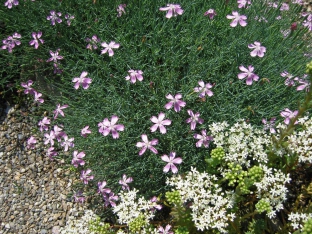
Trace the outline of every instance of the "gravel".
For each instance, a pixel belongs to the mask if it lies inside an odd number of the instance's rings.
[[[25,148],[27,139],[35,132],[31,130],[37,129],[37,126],[29,115],[27,108],[21,108],[8,106],[5,108],[0,108],[0,208],[0,234],[12,233],[43,234],[51,233],[55,234],[59,233],[59,228],[65,225],[69,215],[73,215],[72,208],[75,208],[75,212],[84,210],[84,206],[73,203],[71,198],[67,196],[72,192],[72,185],[78,180],[75,175],[68,170],[65,166],[56,160],[52,161],[44,155],[43,149],[46,147],[41,143],[37,144],[35,149],[30,150]],[[40,138],[36,137],[37,141]]]

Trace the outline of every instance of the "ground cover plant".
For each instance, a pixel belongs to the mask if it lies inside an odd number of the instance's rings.
[[[289,188],[295,175],[309,181],[311,122],[307,113],[311,106],[310,76],[308,39],[312,18],[308,13],[302,14],[301,2],[237,1],[181,1],[177,4],[163,1],[74,1],[15,1],[7,0],[0,10],[3,17],[1,24],[2,48],[0,52],[2,71],[2,87],[16,87],[28,97],[28,101],[38,108],[38,129],[34,130],[41,134],[46,148],[43,152],[52,160],[64,159],[81,178],[81,183],[74,186],[73,197],[78,203],[88,199],[105,224],[86,218],[85,227],[97,232],[112,232],[121,231],[155,233],[227,233],[271,233],[300,230],[309,216],[309,182],[297,191]],[[33,148],[39,139],[31,136],[26,147]],[[311,228],[308,221],[304,229]]]

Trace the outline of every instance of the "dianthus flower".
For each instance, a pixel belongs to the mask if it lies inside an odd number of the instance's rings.
[[[17,6],[19,4],[18,0],[7,0],[4,5],[8,7],[7,8],[11,9],[13,5]]]
[[[81,136],[86,137],[87,137],[87,134],[91,134],[91,130],[89,130],[89,126],[84,127],[81,131]]]
[[[83,152],[78,153],[78,151],[74,151],[73,154],[73,158],[71,164],[75,166],[73,167],[78,167],[78,165],[79,165],[83,166],[85,163],[85,161],[81,158],[85,157],[85,153]]]
[[[94,177],[93,175],[91,176],[88,175],[91,173],[91,169],[87,169],[85,172],[84,169],[81,173],[80,179],[82,180],[84,184],[88,184],[88,183],[91,179],[92,181]]]
[[[52,60],[55,64],[59,61],[56,60],[60,60],[64,58],[63,57],[59,55],[59,53],[60,49],[58,49],[54,52],[50,50],[50,55],[53,56],[46,61],[47,62],[51,62]]]
[[[39,121],[38,125],[40,126],[40,131],[42,132],[44,129],[45,131],[48,130],[48,126],[46,126],[50,124],[50,119],[49,119],[46,117],[43,118],[43,119]]]
[[[102,51],[101,49],[101,54],[104,54],[108,52],[109,56],[113,56],[114,54],[113,48],[114,49],[119,48],[120,46],[120,44],[118,44],[113,41],[112,41],[108,44],[105,42],[101,43],[101,46],[105,48]]]
[[[74,142],[73,144],[74,138],[70,138],[70,140],[67,135],[64,135],[63,137],[64,141],[62,143],[61,141],[61,146],[64,147],[64,151],[68,151],[69,147],[72,147],[70,148],[74,147]]]
[[[227,19],[233,19],[233,20],[230,25],[232,27],[236,27],[238,23],[242,26],[245,27],[247,24],[248,23],[244,20],[247,20],[247,17],[244,15],[240,15],[237,11],[233,11],[232,14],[233,15],[226,15]]]
[[[89,85],[91,84],[92,80],[91,78],[85,77],[89,74],[87,73],[89,72],[83,71],[80,76],[81,77],[77,77],[73,78],[72,82],[74,82],[75,83],[74,88],[77,89],[78,89],[80,85],[84,88],[82,89],[88,89]]]
[[[63,21],[61,20],[63,19],[59,18],[62,14],[60,12],[56,13],[53,9],[51,12],[50,10],[50,14],[51,15],[47,16],[47,20],[51,20],[51,25],[55,25],[55,20],[57,23],[61,23]]]
[[[67,18],[67,25],[70,26],[72,21],[75,17],[72,15],[66,14],[65,17],[66,20]]]
[[[39,41],[42,45],[44,42],[44,40],[40,39],[42,35],[42,32],[38,31],[40,32],[35,33],[37,32],[33,32],[32,34],[33,40],[32,39],[29,43],[30,45],[34,45],[35,49],[38,49],[39,45]]]
[[[199,96],[201,98],[205,97],[206,95],[209,96],[213,96],[213,92],[209,89],[213,87],[214,86],[209,83],[206,83],[206,85],[203,81],[199,81],[198,83],[200,87],[195,87],[194,90],[195,92],[199,92],[200,93]]]
[[[12,49],[16,46],[14,45],[20,45],[21,43],[18,39],[22,38],[21,37],[21,35],[17,33],[12,34],[14,35],[8,37],[7,39],[3,40],[3,44],[4,44],[1,48],[5,50],[6,49],[8,49],[8,52],[11,53],[12,53]]]
[[[176,94],[174,98],[171,94],[169,94],[165,97],[171,101],[169,102],[165,105],[166,110],[167,109],[171,109],[173,105],[174,106],[174,110],[177,112],[178,112],[182,109],[180,108],[183,107],[187,104],[184,101],[180,100],[182,97],[182,95],[180,94]]]
[[[237,0],[238,6],[238,8],[247,8],[247,4],[251,4],[251,1],[249,0]]]
[[[67,108],[68,106],[69,105],[65,105],[61,106],[59,103],[57,106],[57,109],[53,111],[54,115],[54,119],[56,119],[59,114],[64,117],[65,116],[63,111],[61,110]]]
[[[200,114],[198,111],[195,115],[192,110],[189,110],[187,111],[188,113],[191,117],[186,120],[186,123],[190,123],[191,129],[191,130],[195,130],[197,122],[200,124],[201,124],[205,121],[203,119],[199,118]]]
[[[34,98],[35,102],[43,103],[44,101],[44,99],[40,98],[42,95],[42,93],[38,93],[37,91],[33,91]]]
[[[27,94],[33,94],[35,90],[29,86],[32,86],[33,82],[32,80],[28,80],[27,83],[22,82],[21,85],[24,89],[25,87],[24,93]]]
[[[266,48],[263,46],[261,46],[261,43],[256,41],[255,40],[254,44],[249,44],[248,47],[249,49],[253,49],[250,53],[251,56],[254,57],[256,56],[263,57],[265,52],[266,52]]]
[[[120,4],[117,9],[118,14],[117,17],[121,17],[123,13],[125,14],[126,13],[125,10],[126,4]]]
[[[130,80],[131,83],[135,83],[136,81],[137,80],[142,81],[143,79],[143,75],[142,77],[143,72],[140,70],[132,70],[132,69],[128,71],[129,73],[129,75],[125,77],[126,80]]]
[[[171,173],[176,173],[178,172],[178,168],[174,165],[176,164],[180,164],[182,163],[182,159],[180,157],[174,158],[176,157],[176,153],[174,152],[170,152],[169,157],[166,155],[161,156],[161,159],[166,162],[168,163],[163,169],[163,170],[165,173],[169,172],[170,169],[173,172]]]
[[[113,115],[110,122],[108,119],[109,118],[105,118],[102,123],[101,121],[98,125],[99,129],[99,132],[105,136],[107,136],[111,131],[112,133],[112,137],[115,139],[119,138],[118,130],[119,131],[124,131],[124,125],[120,124],[116,124],[118,120],[118,117]]]
[[[127,177],[124,173],[122,179],[123,180],[119,180],[119,184],[122,185],[122,189],[124,190],[128,190],[129,191],[130,189],[128,183],[130,183],[134,180],[133,179],[132,177],[128,177],[127,179]]]
[[[165,230],[161,225],[158,229],[159,233],[164,234],[174,234],[174,232],[170,231],[171,227],[172,226],[168,224],[167,226],[166,224]]]
[[[27,148],[30,149],[34,149],[35,148],[35,144],[37,143],[36,139],[32,136],[27,140]]]
[[[106,181],[101,181],[103,182],[98,182],[98,193],[101,193],[103,195],[106,193],[110,193],[111,191],[111,189],[107,188],[105,188],[105,187],[107,183]]]
[[[137,142],[136,146],[142,149],[139,152],[139,156],[143,155],[145,153],[146,149],[150,149],[154,154],[157,154],[158,153],[157,149],[154,148],[153,145],[157,145],[158,143],[158,139],[154,139],[150,141],[149,142],[146,134],[143,134],[141,137],[143,141],[144,142]]]
[[[198,134],[194,134],[194,138],[200,140],[196,143],[196,147],[201,147],[203,144],[205,148],[208,148],[209,146],[209,142],[213,140],[213,137],[212,136],[208,136],[206,132],[206,130],[203,130],[201,131],[202,135]]]
[[[259,76],[253,73],[254,67],[250,65],[249,64],[248,69],[243,66],[240,66],[239,69],[244,72],[238,74],[238,78],[241,79],[247,78],[246,79],[246,84],[248,85],[252,85],[253,80],[254,81],[258,81],[259,77]]]
[[[56,125],[55,124],[53,128],[55,137],[56,138],[58,142],[60,142],[62,137],[63,137],[67,134],[63,131],[62,132],[62,128],[61,128]]]
[[[93,35],[91,39],[90,38],[86,38],[86,41],[89,43],[86,47],[86,48],[91,50],[94,49],[96,50],[98,47],[98,45],[96,44],[100,43],[100,39],[96,36],[98,35]]]
[[[160,131],[163,135],[164,134],[166,133],[166,129],[164,125],[169,125],[171,124],[171,120],[168,119],[164,120],[165,116],[165,114],[163,113],[159,113],[158,118],[156,116],[152,116],[150,120],[154,123],[156,123],[150,128],[151,132],[155,132],[157,129],[158,127]]]
[[[287,108],[285,108],[280,114],[281,116],[285,118],[284,122],[287,126],[289,124],[291,119],[296,117],[297,113],[298,115],[298,110],[292,111]],[[295,125],[297,122],[296,120]]]
[[[51,147],[47,149],[46,154],[50,159],[51,160],[55,159],[53,157],[57,155],[57,153],[58,152],[54,151],[54,147]]]
[[[82,192],[80,190],[76,192],[73,197],[75,202],[83,204],[84,203],[86,199]]]
[[[184,11],[179,4],[167,4],[167,7],[162,7],[158,9],[161,11],[168,11],[166,15],[166,19],[167,17],[168,19],[172,17],[173,16],[182,15],[182,14]]]
[[[207,16],[208,15],[211,20],[217,15],[215,10],[214,9],[210,9],[204,13],[204,16]]]
[[[115,201],[119,200],[118,199],[118,196],[116,195],[112,192],[108,193],[104,193],[103,196],[104,202],[104,206],[107,207],[110,205],[113,207],[117,206],[116,205]]]
[[[272,134],[276,133],[276,130],[274,128],[276,118],[271,118],[269,122],[265,119],[262,119],[262,123],[264,124],[264,130],[270,129],[270,131]]]
[[[49,134],[47,133],[44,134],[45,139],[44,144],[46,144],[50,143],[51,146],[55,145],[54,144],[55,135],[53,130],[51,130]]]

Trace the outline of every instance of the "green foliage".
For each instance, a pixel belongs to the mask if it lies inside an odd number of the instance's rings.
[[[265,231],[265,221],[262,219],[258,219],[256,220],[254,219],[249,223],[248,230],[245,234],[263,234]]]
[[[312,218],[309,218],[304,224],[303,231],[302,229],[302,234],[308,234],[312,233]]]
[[[189,234],[189,232],[187,228],[185,227],[178,227],[175,231],[174,233],[177,234]]]

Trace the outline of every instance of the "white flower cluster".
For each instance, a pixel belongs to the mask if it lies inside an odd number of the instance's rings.
[[[119,195],[119,204],[114,207],[113,208],[113,212],[117,214],[118,216],[118,222],[121,224],[128,224],[130,223],[141,214],[143,214],[146,220],[147,225],[149,222],[149,220],[153,219],[155,211],[154,207],[159,206],[156,204],[157,203],[150,200],[146,200],[142,197],[141,197],[137,199],[137,196],[138,190],[134,189],[128,191],[126,190],[121,191],[118,195]]]
[[[95,221],[97,217],[91,210],[85,210],[85,215],[78,219],[74,216],[69,216],[69,218],[66,223],[66,225],[64,228],[60,228],[60,234],[97,234],[94,232],[89,230],[89,225],[90,221]],[[71,212],[75,212],[73,209]],[[102,225],[103,225],[103,223],[99,223]]]
[[[210,175],[206,173],[200,173],[194,167],[185,177],[177,176],[167,179],[167,184],[174,187],[180,193],[183,203],[191,202],[191,215],[197,229],[201,231],[211,229],[218,229],[219,232],[224,233],[228,232],[225,229],[228,225],[229,220],[233,221],[235,217],[235,213],[229,213],[228,209],[232,208],[234,204],[234,192],[225,193],[215,182],[219,179],[214,175]]]
[[[257,198],[261,199],[264,198],[268,201],[269,201],[272,208],[272,211],[267,214],[267,216],[271,218],[276,216],[276,211],[278,211],[284,208],[282,203],[286,201],[288,189],[284,186],[291,181],[291,179],[289,174],[285,175],[282,171],[274,168],[268,168],[267,166],[261,165],[260,166],[264,172],[264,176],[260,182],[255,182],[254,184],[257,188]]]
[[[291,212],[288,216],[288,220],[290,221],[290,224],[295,230],[300,229],[301,232],[304,226],[304,223],[310,218],[312,218],[312,213],[307,213],[309,214],[304,213],[300,213],[296,212],[296,213]]]
[[[287,140],[288,144],[288,149],[292,152],[298,155],[298,161],[304,163],[309,162],[307,163],[312,163],[312,118],[308,119],[308,117],[304,117],[299,119],[298,120],[298,124],[301,124],[302,130],[298,131],[294,131],[288,138]]]
[[[225,152],[225,156],[224,160],[227,162],[233,162],[238,163],[242,166],[250,167],[250,162],[255,160],[261,163],[266,163],[268,159],[266,152],[266,146],[270,144],[271,142],[270,136],[266,134],[264,130],[255,129],[249,124],[247,124],[244,120],[240,120],[229,128],[228,122],[214,123],[209,126],[209,128],[214,140],[214,144],[218,147],[222,147]]]

